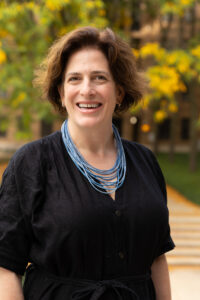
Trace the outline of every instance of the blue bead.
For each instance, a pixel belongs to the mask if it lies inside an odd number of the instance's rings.
[[[116,127],[112,124],[113,131],[116,142],[117,148],[117,158],[115,164],[111,169],[107,170],[101,170],[94,167],[87,163],[87,162],[80,153],[74,144],[69,133],[67,120],[65,120],[62,125],[61,129],[62,137],[65,147],[72,160],[81,173],[85,176],[93,187],[98,191],[105,194],[109,194],[115,192],[123,183],[125,179],[126,171],[126,160],[124,151],[122,143],[120,136]],[[116,179],[113,181],[111,180]]]

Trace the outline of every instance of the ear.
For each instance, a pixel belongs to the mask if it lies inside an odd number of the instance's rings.
[[[123,88],[124,87],[118,86],[117,87],[117,104],[121,104],[123,100],[125,93],[125,92]]]

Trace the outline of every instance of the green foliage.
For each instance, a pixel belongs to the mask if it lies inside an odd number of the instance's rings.
[[[40,64],[52,42],[58,37],[80,26],[89,25],[93,25],[100,28],[105,27],[107,23],[103,1],[99,0],[92,1],[86,0],[48,0],[26,1],[7,1],[0,2],[0,106],[1,110],[7,117],[8,122],[4,124],[9,124],[9,120],[15,115],[21,115],[23,125],[17,134],[17,138],[24,138],[29,137],[31,133],[30,126],[34,119],[54,120],[56,117],[49,103],[41,100],[40,95],[37,90],[33,88],[32,83],[35,68]]]
[[[200,83],[200,36],[197,32],[196,36],[192,36],[187,45],[182,48],[178,47],[173,49],[167,49],[164,44],[157,42],[144,44],[139,50],[134,49],[133,51],[138,59],[147,59],[147,63],[148,67],[146,71],[146,75],[148,79],[151,90],[149,90],[147,95],[145,95],[143,103],[139,103],[139,105],[132,108],[131,112],[136,115],[140,110],[149,107],[154,111],[154,120],[160,122],[178,112],[177,94],[186,92],[189,85],[195,81]],[[150,17],[159,19],[161,24],[160,31],[160,39],[162,43],[162,35],[164,34],[167,41],[168,31],[170,31],[170,21],[169,15],[176,15],[180,18],[182,18],[184,14],[190,12],[193,19],[190,22],[190,31],[197,21],[194,12],[196,1],[192,0],[175,0],[171,1],[157,0],[155,1],[147,0],[143,2],[143,9],[146,13],[150,12]],[[169,30],[163,31],[162,25],[163,17],[167,17],[165,26]],[[200,128],[199,121],[198,120],[197,125]]]
[[[33,120],[37,119],[42,120],[52,121],[57,117],[50,104],[46,101],[41,100],[41,95],[37,90],[32,87],[33,74],[35,69],[40,63],[45,56],[50,45],[56,38],[80,26],[91,25],[101,28],[109,25],[128,41],[130,38],[130,29],[133,22],[141,17],[144,12],[150,18],[161,18],[166,15],[171,14],[182,14],[194,5],[195,0],[171,0],[167,1],[163,0],[145,0],[141,2],[137,0],[43,0],[30,1],[22,0],[17,1],[9,0],[0,1],[0,106],[1,112],[7,117],[7,123],[16,115],[22,115],[25,124],[20,131],[30,135],[30,126]],[[189,82],[195,77],[200,81],[200,65],[197,50],[195,56],[192,52],[200,43],[200,38],[198,36],[192,38],[188,49],[168,52],[166,49],[154,49],[155,55],[155,65],[158,66],[157,73],[162,74],[164,80],[166,75],[166,70],[165,66],[169,67],[171,71],[175,70],[178,77],[178,87],[183,90],[185,85],[181,85],[181,80]],[[152,98],[164,100],[158,92],[157,97],[145,99],[146,107],[148,103],[152,104]],[[175,76],[171,76],[171,80],[166,87],[166,91],[170,83],[174,88],[173,78],[176,79]],[[154,72],[153,76],[154,84],[158,77]],[[170,98],[166,92],[165,99]],[[18,134],[19,139],[23,134]],[[171,111],[176,109],[173,106]]]
[[[188,170],[189,154],[180,153],[176,153],[174,163],[170,163],[168,158],[168,154],[162,153],[161,152],[158,156],[158,160],[161,166],[165,178],[167,183],[176,189],[181,193],[187,198],[195,203],[200,205],[200,191],[199,187],[200,169],[200,152],[199,154],[197,163],[198,167],[196,172],[192,173]]]
[[[167,1],[162,1],[163,3],[161,11],[164,14],[168,14],[170,13],[182,16],[183,15],[184,15],[185,10],[192,7],[197,1],[195,0],[171,0]]]

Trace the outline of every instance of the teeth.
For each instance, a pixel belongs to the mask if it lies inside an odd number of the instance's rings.
[[[77,105],[81,108],[95,108],[100,106],[100,104],[79,104]]]

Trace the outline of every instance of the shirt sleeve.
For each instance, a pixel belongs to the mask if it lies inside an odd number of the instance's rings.
[[[10,270],[20,275],[23,275],[26,268],[28,262],[29,250],[29,238],[27,232],[27,226],[22,209],[20,203],[20,198],[16,182],[16,173],[14,159],[11,159],[10,163],[4,173],[0,190],[0,266]]]
[[[157,257],[173,249],[174,249],[175,245],[172,239],[170,231],[169,218],[169,214],[167,206],[167,196],[166,185],[164,177],[162,171],[156,158],[154,154],[150,151],[150,153],[152,164],[152,168],[156,178],[161,190],[164,197],[166,207],[168,215],[168,221],[162,229],[162,234],[160,234],[161,237],[157,253],[156,255]]]

